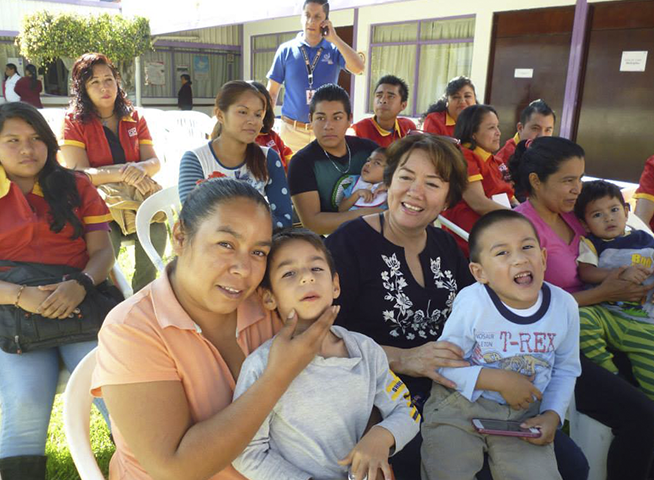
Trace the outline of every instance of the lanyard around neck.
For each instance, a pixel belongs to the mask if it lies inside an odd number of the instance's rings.
[[[320,57],[322,53],[323,49],[322,47],[319,48],[314,59],[312,63],[310,61],[305,47],[301,45],[300,49],[303,55],[305,61],[305,65],[307,70],[309,86],[309,90],[312,90],[313,80],[313,72],[314,72]]]

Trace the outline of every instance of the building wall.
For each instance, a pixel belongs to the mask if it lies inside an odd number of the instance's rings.
[[[491,39],[493,23],[493,16],[495,12],[575,5],[575,0],[504,0],[490,2],[486,0],[467,0],[463,2],[453,2],[445,0],[415,0],[411,1],[391,3],[358,9],[358,23],[356,27],[357,50],[364,52],[369,61],[369,49],[371,26],[376,24],[466,15],[476,15],[473,59],[471,77],[477,89],[478,98],[484,99],[491,47]],[[255,35],[300,30],[300,17],[296,16],[279,19],[249,23],[244,25],[243,55],[244,59],[244,78],[249,79],[250,71],[251,37]],[[365,116],[369,77],[367,68],[364,74],[356,76],[354,83],[353,110],[355,121]],[[353,25],[354,19],[354,9],[333,12],[330,16],[335,26]],[[443,92],[434,92],[435,101]],[[610,0],[590,0],[589,3],[600,2]]]

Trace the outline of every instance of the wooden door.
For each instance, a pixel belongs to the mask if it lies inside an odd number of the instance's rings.
[[[592,5],[591,12],[587,59],[584,73],[576,134],[576,141],[586,150],[586,170],[589,175],[633,182],[638,182],[645,160],[654,153],[654,1],[622,1]],[[626,51],[648,51],[645,72],[631,72],[621,71],[622,54]]]
[[[554,109],[560,119],[563,103],[574,16],[574,7],[563,7],[496,13],[494,18],[490,65],[488,76],[485,101],[497,108],[502,134],[502,143],[515,135],[520,113],[530,102],[539,98],[547,102],[550,107]],[[533,69],[531,78],[516,78],[516,69]],[[559,132],[559,122],[556,123],[555,134]]]
[[[336,27],[336,32],[341,39],[347,44],[351,46],[353,45],[353,26],[346,26],[342,27]],[[352,94],[351,89],[351,74],[345,70],[341,70],[339,76],[338,85],[345,89],[351,97]]]

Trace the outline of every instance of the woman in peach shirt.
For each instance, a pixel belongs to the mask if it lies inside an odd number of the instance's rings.
[[[231,466],[231,462],[247,445],[263,421],[294,378],[314,357],[337,312],[335,307],[328,310],[310,329],[299,335],[292,336],[297,319],[290,319],[283,328],[278,319],[265,316],[254,292],[263,278],[272,234],[271,214],[266,200],[248,184],[230,179],[212,179],[202,183],[189,194],[173,232],[173,244],[177,258],[168,265],[165,274],[113,310],[107,318],[99,335],[98,364],[93,377],[92,394],[104,397],[110,413],[117,450],[110,464],[110,479],[183,479],[244,480]],[[246,356],[278,331],[266,372],[243,396],[231,403],[235,381]]]

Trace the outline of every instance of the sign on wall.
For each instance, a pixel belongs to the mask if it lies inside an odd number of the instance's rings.
[[[165,62],[161,61],[146,61],[145,64],[145,85],[161,86],[165,85]]]

